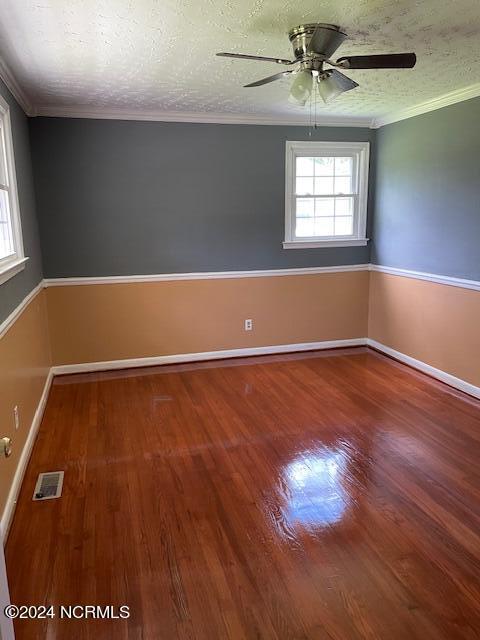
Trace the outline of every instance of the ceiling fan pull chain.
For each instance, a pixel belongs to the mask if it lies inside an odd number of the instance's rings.
[[[309,129],[308,133],[309,137],[312,137],[312,132],[313,128],[312,123],[312,93],[311,91],[309,98]]]

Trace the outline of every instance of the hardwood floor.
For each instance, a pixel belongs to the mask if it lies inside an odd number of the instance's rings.
[[[7,560],[14,604],[61,604],[128,605],[132,614],[128,620],[70,620],[16,621],[17,640],[90,638],[123,640],[182,639],[456,640],[480,638],[480,403],[366,348],[72,376],[56,378],[21,493],[7,548]],[[57,501],[31,502],[37,473],[65,469],[64,495]]]

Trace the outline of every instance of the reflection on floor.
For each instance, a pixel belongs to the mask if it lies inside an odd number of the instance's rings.
[[[349,497],[343,488],[343,482],[347,465],[347,458],[340,448],[334,449],[325,448],[298,457],[286,466],[284,477],[287,487],[288,500],[284,511],[286,520],[292,528],[301,524],[312,529],[321,528],[340,521],[348,505]]]
[[[144,640],[273,638],[278,639],[461,640],[480,637],[480,403],[365,348],[73,376],[56,378],[24,484],[6,551],[13,601],[17,604],[129,606],[131,615],[127,620],[17,620],[18,640],[83,638]],[[64,497],[55,501],[32,503],[31,497],[38,472],[65,469]]]

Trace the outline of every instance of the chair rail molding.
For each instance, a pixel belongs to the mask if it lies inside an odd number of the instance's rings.
[[[400,268],[374,264],[369,264],[369,270],[375,272],[379,272],[398,276],[411,278],[420,280],[424,280],[440,284],[475,290],[480,291],[480,281],[462,278],[436,274]]]

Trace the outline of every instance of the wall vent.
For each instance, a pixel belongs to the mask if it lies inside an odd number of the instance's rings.
[[[61,496],[64,476],[64,471],[57,471],[53,472],[40,473],[37,480],[33,497],[34,501],[57,498]]]

